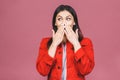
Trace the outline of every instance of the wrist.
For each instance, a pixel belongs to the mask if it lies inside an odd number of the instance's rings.
[[[55,48],[57,47],[57,44],[53,43],[50,45]]]
[[[55,55],[56,49],[58,47],[53,44],[51,44],[50,49],[49,47],[48,54],[52,57],[56,56]]]
[[[73,45],[74,47],[79,46],[80,46],[80,43],[78,41],[74,41]]]
[[[80,50],[81,46],[79,42],[77,42],[73,45],[74,47],[74,49],[75,53],[79,48]]]

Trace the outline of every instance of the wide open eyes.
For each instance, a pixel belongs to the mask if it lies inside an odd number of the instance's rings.
[[[68,17],[65,19],[68,21],[72,20],[72,18]],[[62,18],[57,18],[58,21],[62,21],[64,19]]]
[[[63,19],[63,17],[61,16],[57,16],[56,20],[58,21],[62,21]]]
[[[69,17],[67,17],[66,20],[69,21],[72,19]]]

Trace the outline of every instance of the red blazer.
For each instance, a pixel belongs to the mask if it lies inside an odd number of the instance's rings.
[[[85,80],[85,75],[86,75],[91,72],[94,66],[94,55],[93,46],[91,40],[88,38],[83,38],[83,39],[80,43],[82,47],[81,47],[75,54],[74,49],[71,43],[69,42],[66,43],[66,47],[67,59],[67,80]],[[48,75],[48,80],[61,80],[62,68],[62,47],[61,45],[57,47],[55,57],[53,58],[48,55],[48,52],[47,43],[50,38],[44,38],[41,42],[39,50],[39,53],[36,65],[36,67],[39,73],[44,76]]]

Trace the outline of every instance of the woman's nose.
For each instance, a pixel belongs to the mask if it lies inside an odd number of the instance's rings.
[[[67,25],[66,22],[64,22],[60,25],[65,26]]]
[[[62,23],[64,26],[68,23],[64,20]]]

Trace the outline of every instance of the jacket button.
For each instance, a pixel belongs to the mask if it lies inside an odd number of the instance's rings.
[[[60,69],[60,66],[58,66],[58,69]]]
[[[58,52],[60,54],[63,52]]]

